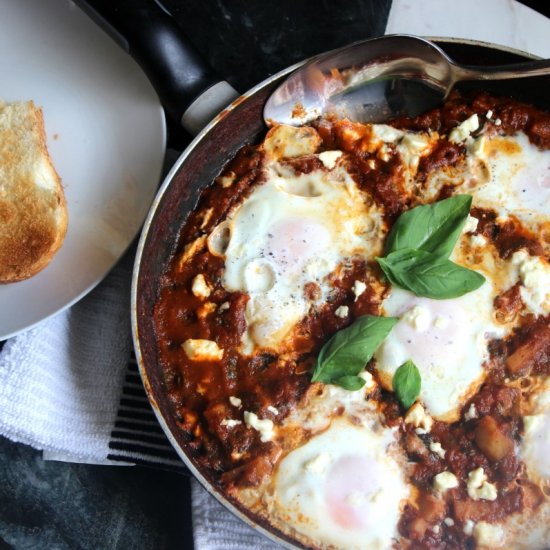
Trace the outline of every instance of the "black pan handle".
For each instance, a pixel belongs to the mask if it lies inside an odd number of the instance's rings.
[[[216,114],[239,95],[229,84],[221,79],[203,60],[192,44],[187,39],[173,18],[154,0],[76,0],[77,4],[127,52],[137,61],[153,85],[167,113],[186,128],[190,133],[195,134]]]

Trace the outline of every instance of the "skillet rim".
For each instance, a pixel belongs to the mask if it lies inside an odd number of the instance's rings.
[[[138,289],[143,257],[153,222],[164,197],[182,167],[185,168],[185,162],[204,139],[208,139],[210,134],[222,119],[239,105],[267,87],[286,76],[317,56],[313,56],[290,66],[265,79],[241,95],[209,122],[180,155],[165,177],[155,196],[143,225],[136,251],[131,284],[131,325],[132,337],[138,368],[148,400],[163,431],[180,458],[194,477],[208,493],[234,515],[243,521],[250,527],[270,540],[290,550],[304,547],[301,543],[265,522],[248,510],[244,511],[223,494],[193,463],[183,448],[177,441],[162,413],[155,397],[153,386],[150,382],[148,370],[158,367],[158,361],[153,365],[145,365],[140,343],[140,327],[138,311]],[[518,49],[485,41],[450,37],[422,36],[443,47],[447,44],[452,44],[479,47],[513,55],[529,60],[541,59],[540,57]],[[204,185],[211,185],[210,180]]]

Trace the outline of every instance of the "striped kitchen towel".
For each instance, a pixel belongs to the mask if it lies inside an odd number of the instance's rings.
[[[125,376],[116,417],[109,439],[107,460],[123,463],[132,463],[147,466],[155,466],[187,473],[187,469],[166,437],[157,420],[148,400],[139,374],[135,356],[133,352],[126,366]]]

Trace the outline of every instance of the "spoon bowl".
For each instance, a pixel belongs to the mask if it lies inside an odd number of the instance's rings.
[[[457,82],[479,80],[498,80],[529,77],[550,74],[550,60],[539,60],[503,66],[478,67],[459,65],[446,55],[437,45],[426,39],[410,35],[389,35],[384,37],[363,41],[317,56],[294,72],[272,93],[264,108],[264,119],[268,125],[275,123],[300,125],[330,113],[359,122],[384,122],[400,116],[415,116],[442,104]]]

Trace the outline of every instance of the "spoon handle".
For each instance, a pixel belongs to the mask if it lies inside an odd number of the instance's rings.
[[[522,78],[535,76],[550,75],[550,59],[539,60],[507,65],[484,67],[480,69],[474,66],[466,66],[452,65],[453,70],[454,82],[469,80],[498,80]]]

